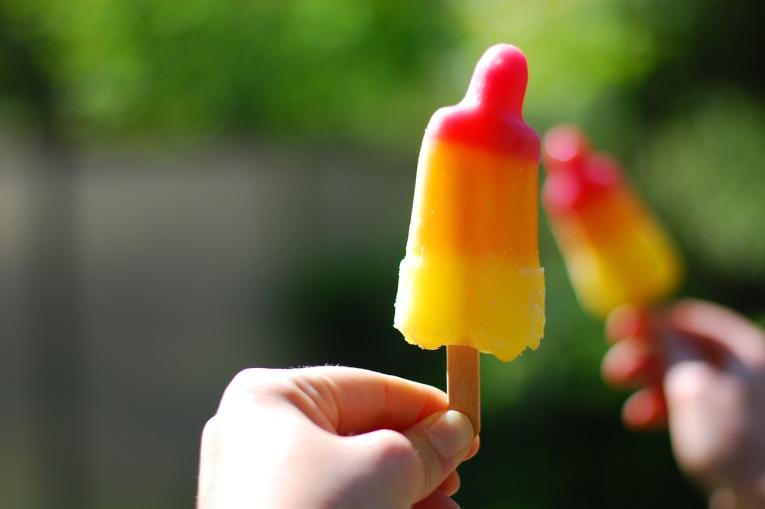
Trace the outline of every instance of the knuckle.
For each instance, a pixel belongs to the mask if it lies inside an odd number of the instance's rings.
[[[201,453],[203,456],[211,454],[217,449],[219,440],[218,427],[219,429],[219,418],[217,415],[210,418],[205,424],[203,428],[200,442],[201,444]]]
[[[386,429],[377,431],[378,437],[383,445],[380,449],[380,461],[397,463],[410,461],[413,459],[412,452],[412,445],[409,439],[403,435],[395,431]]]
[[[217,435],[219,417],[217,415],[213,415],[213,416],[209,418],[202,429],[202,445],[216,440]]]
[[[263,398],[278,393],[279,378],[275,376],[271,370],[263,368],[249,368],[241,371],[234,376],[224,391],[221,401],[219,412],[227,409],[231,407],[235,407],[242,403]]]
[[[203,428],[202,433],[202,438],[203,442],[206,438],[212,437],[216,432],[217,428],[217,424],[219,419],[217,415],[215,415],[208,419]]]
[[[248,390],[262,383],[268,376],[268,370],[261,368],[247,368],[237,373],[229,383],[228,388],[232,388],[236,390]]]
[[[666,382],[668,393],[674,401],[692,402],[700,400],[707,397],[712,380],[706,367],[697,363],[673,368],[667,373]]]
[[[382,446],[378,449],[379,453],[377,461],[386,468],[391,468],[399,472],[406,473],[407,476],[421,476],[423,459],[419,453],[420,448],[413,439],[395,431],[389,430],[380,430],[376,432]]]

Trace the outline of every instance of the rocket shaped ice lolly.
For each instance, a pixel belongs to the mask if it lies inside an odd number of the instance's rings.
[[[466,95],[459,104],[439,109],[432,117],[425,132],[418,163],[413,207],[405,258],[401,261],[394,325],[410,343],[430,350],[449,344],[448,355],[458,352],[478,358],[477,351],[490,353],[505,361],[512,360],[528,347],[536,349],[542,336],[544,323],[544,279],[538,256],[537,233],[537,188],[539,153],[539,137],[522,119],[522,105],[527,83],[527,63],[521,51],[511,45],[499,44],[488,49],[478,63]]]
[[[650,305],[674,291],[679,284],[682,270],[680,260],[673,244],[661,225],[655,220],[624,181],[619,163],[609,157],[591,151],[588,140],[577,128],[566,126],[560,126],[548,131],[544,141],[544,156],[547,175],[542,194],[543,203],[579,301],[588,311],[602,318],[621,304]]]

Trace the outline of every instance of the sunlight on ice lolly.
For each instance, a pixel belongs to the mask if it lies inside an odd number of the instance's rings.
[[[527,65],[524,55],[514,46],[500,44],[488,49],[478,63],[465,98],[459,104],[439,109],[431,119],[425,133],[418,164],[413,207],[405,258],[401,261],[394,325],[410,343],[430,350],[449,344],[448,355],[478,359],[477,351],[490,353],[505,361],[512,360],[528,347],[536,349],[542,336],[544,324],[544,277],[539,263],[537,239],[537,186],[539,154],[539,137],[522,119],[522,107],[527,81]]]
[[[537,175],[539,152],[537,135],[522,119],[521,110],[527,79],[526,61],[520,50],[508,45],[498,45],[489,49],[480,60],[465,98],[457,105],[437,110],[427,127],[420,154],[406,256],[401,263],[394,324],[410,343],[431,349],[446,345],[466,345],[496,356],[505,361],[512,360],[527,347],[536,348],[542,335],[544,322],[544,294],[543,271],[539,266],[537,239]]]
[[[559,126],[549,131],[544,138],[544,159],[547,175],[542,194],[543,203],[579,301],[592,314],[603,317],[620,305],[652,305],[675,290],[679,284],[682,270],[680,260],[670,238],[623,180],[621,169],[616,161],[602,154],[591,152],[588,140],[578,129],[568,126]]]

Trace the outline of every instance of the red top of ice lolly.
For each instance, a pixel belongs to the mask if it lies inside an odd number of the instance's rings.
[[[612,190],[623,186],[620,166],[615,160],[603,154],[591,152],[589,141],[583,133],[575,127],[562,125],[551,129],[544,137],[544,160],[547,177],[543,191],[543,201],[548,211],[555,214],[563,214],[578,210]]]
[[[539,136],[523,120],[522,109],[528,78],[527,60],[518,48],[508,44],[499,44],[489,48],[478,62],[465,97],[457,105],[440,108],[432,117],[427,129],[427,134],[440,140],[466,145],[517,158],[534,161],[539,161]]]

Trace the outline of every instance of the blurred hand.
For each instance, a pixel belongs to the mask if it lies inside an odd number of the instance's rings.
[[[680,467],[712,493],[710,505],[715,508],[765,508],[765,334],[748,320],[729,310],[707,302],[689,300],[680,302],[662,311],[651,313],[641,310],[623,308],[612,313],[607,322],[606,335],[616,343],[605,356],[602,368],[604,379],[613,385],[640,387],[625,403],[622,417],[627,426],[634,429],[660,428],[668,424],[675,456]]]
[[[466,416],[447,409],[446,394],[434,388],[395,377],[358,369],[337,367],[316,367],[285,370],[251,369],[239,373],[225,390],[216,415],[208,421],[202,436],[197,509],[270,508],[384,508],[453,509],[459,507],[450,497],[458,490],[460,482],[455,468],[477,452],[479,443]]]

